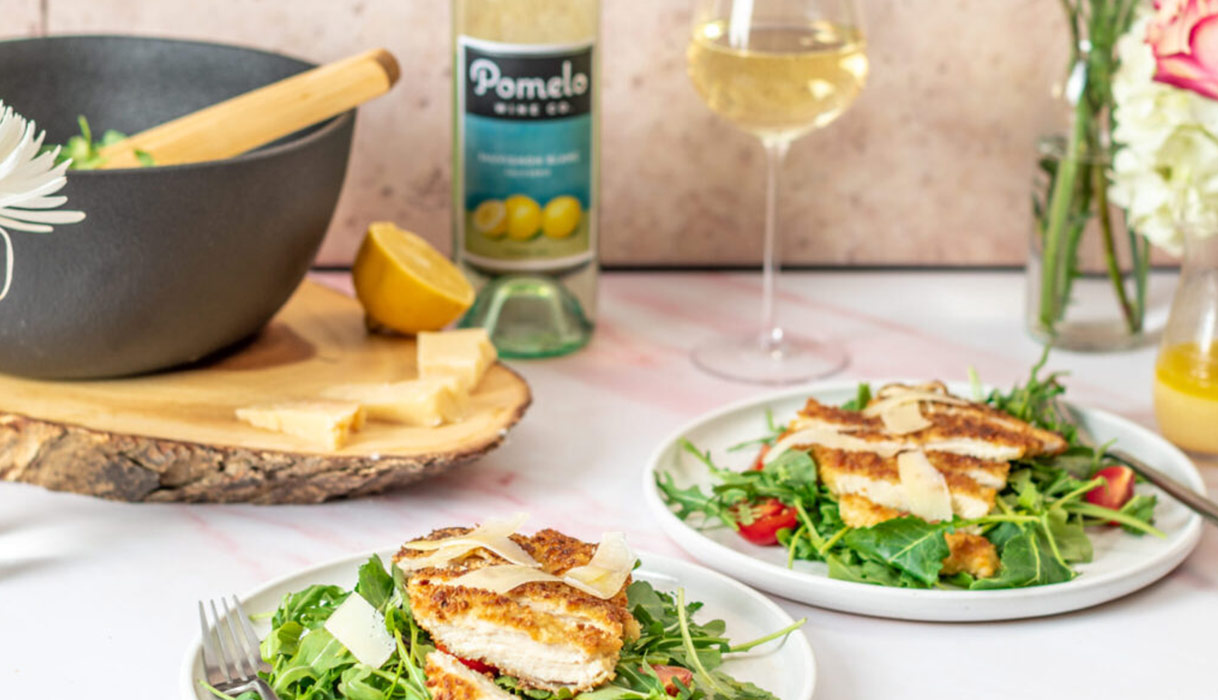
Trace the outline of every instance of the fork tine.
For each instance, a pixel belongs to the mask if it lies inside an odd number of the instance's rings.
[[[214,599],[209,602],[214,622],[214,633],[218,648],[220,652],[219,657],[220,666],[227,681],[235,680],[237,676],[230,672],[228,660],[229,655],[225,644],[223,630],[221,623],[221,618],[216,607]]]
[[[248,645],[252,648],[250,656],[252,666],[257,670],[262,664],[260,641],[252,626],[249,617],[245,612],[238,598],[234,594],[233,598],[234,606]]]
[[[203,602],[199,600],[198,605],[199,618],[201,627],[202,651],[202,656],[205,674],[209,683],[214,684],[227,680],[221,673],[218,663],[220,656],[216,648],[212,630],[208,623]]]
[[[222,598],[221,602],[224,610],[226,622],[230,636],[232,654],[231,659],[241,679],[249,679],[256,675],[256,668],[247,668],[249,660],[242,637],[238,632],[233,613],[230,609],[227,600]]]

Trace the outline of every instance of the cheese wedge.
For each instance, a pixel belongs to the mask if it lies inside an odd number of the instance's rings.
[[[238,419],[256,427],[301,438],[321,447],[332,450],[340,449],[348,442],[351,432],[362,428],[366,415],[358,403],[349,401],[301,401],[296,402],[240,408],[235,411]]]
[[[417,426],[431,427],[458,422],[464,417],[468,402],[468,394],[457,377],[449,376],[434,376],[421,379],[392,383],[351,384],[332,387],[322,394],[328,398],[357,402],[363,407],[370,419]]]
[[[438,332],[422,332],[417,335],[417,357],[419,376],[423,378],[449,376],[457,378],[465,389],[472,392],[478,386],[486,372],[497,358],[497,353],[485,330],[477,328]]]

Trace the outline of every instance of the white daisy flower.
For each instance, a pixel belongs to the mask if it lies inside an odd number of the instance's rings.
[[[78,211],[56,211],[67,202],[67,196],[55,195],[67,182],[66,173],[69,163],[55,164],[59,148],[41,152],[45,132],[38,133],[34,121],[23,118],[0,100],[0,239],[3,243],[4,265],[3,274],[0,278],[0,301],[6,297],[12,285],[15,265],[14,253],[10,231],[45,234],[53,231],[53,225],[75,223],[85,219],[85,213]]]

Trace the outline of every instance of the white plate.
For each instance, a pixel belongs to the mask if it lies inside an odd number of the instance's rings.
[[[723,575],[692,563],[652,554],[639,554],[642,565],[635,573],[636,578],[650,582],[657,590],[672,591],[684,586],[688,601],[702,601],[706,606],[696,615],[697,620],[724,619],[729,639],[742,642],[761,637],[792,624],[792,618],[773,602],[761,594]],[[813,653],[805,635],[800,630],[783,641],[768,644],[726,661],[723,668],[734,677],[752,682],[784,700],[811,700],[816,680],[816,668]],[[371,552],[344,558],[300,571],[267,584],[240,598],[245,609],[250,614],[275,610],[284,595],[314,584],[331,584],[350,588],[356,583],[358,567],[371,557]],[[196,681],[203,677],[200,641],[197,637],[185,657],[181,679],[181,692],[184,700],[215,700]],[[399,549],[394,547],[377,552],[386,563]],[[269,632],[269,623],[261,620],[254,625],[260,636]]]
[[[706,468],[679,447],[683,436],[704,451],[709,449],[716,464],[743,470],[756,455],[749,449],[729,453],[727,447],[765,434],[764,410],[771,409],[776,421],[785,422],[811,397],[837,405],[855,396],[857,382],[835,382],[779,392],[727,406],[695,420],[676,432],[657,449],[644,475],[644,495],[665,532],[697,560],[769,592],[820,607],[875,616],[924,621],[978,621],[1026,618],[1060,613],[1096,605],[1129,594],[1161,578],[1182,562],[1198,543],[1201,533],[1201,518],[1153,487],[1141,484],[1137,489],[1159,493],[1155,525],[1167,534],[1166,539],[1132,536],[1120,529],[1094,528],[1089,531],[1095,549],[1093,562],[1077,566],[1080,575],[1070,582],[1030,588],[982,591],[900,589],[830,579],[822,562],[796,562],[793,569],[787,567],[785,548],[752,546],[727,528],[700,530],[678,519],[662,501],[653,479],[657,471],[673,472],[678,487],[712,484]],[[1099,410],[1079,409],[1080,422],[1101,442],[1116,438],[1119,446],[1204,494],[1203,481],[1191,461],[1178,449],[1155,434],[1123,418]],[[952,385],[951,391],[963,397],[971,394],[968,385]]]

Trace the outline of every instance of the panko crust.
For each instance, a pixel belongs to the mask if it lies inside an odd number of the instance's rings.
[[[977,578],[989,578],[996,574],[1000,566],[1000,560],[995,547],[990,541],[981,535],[965,532],[946,533],[945,538],[950,550],[950,555],[944,560],[942,573],[948,576],[965,571]]]
[[[424,671],[426,678],[426,686],[430,693],[431,700],[494,700],[513,697],[506,692],[488,687],[492,681],[489,676],[484,676],[460,666],[457,660],[440,652],[433,652],[427,656]],[[480,682],[483,677],[485,681]]]
[[[496,554],[485,549],[477,549],[448,566],[425,568],[412,573],[407,583],[411,606],[419,623],[435,636],[435,629],[445,625],[460,626],[471,619],[524,633],[540,644],[573,645],[592,658],[611,660],[610,668],[615,665],[626,638],[637,638],[640,632],[638,623],[629,612],[625,590],[631,578],[612,599],[604,600],[560,582],[530,582],[503,594],[480,589],[455,586],[445,583],[474,570],[508,562]],[[547,528],[531,536],[515,534],[510,537],[535,559],[547,573],[560,576],[575,567],[587,564],[595,553],[596,546]],[[456,527],[434,531],[423,539],[432,541],[467,534],[471,529]],[[403,547],[394,558],[394,563],[431,554]],[[478,658],[485,662],[501,666],[495,659]],[[529,686],[529,679],[521,677],[523,683]]]

